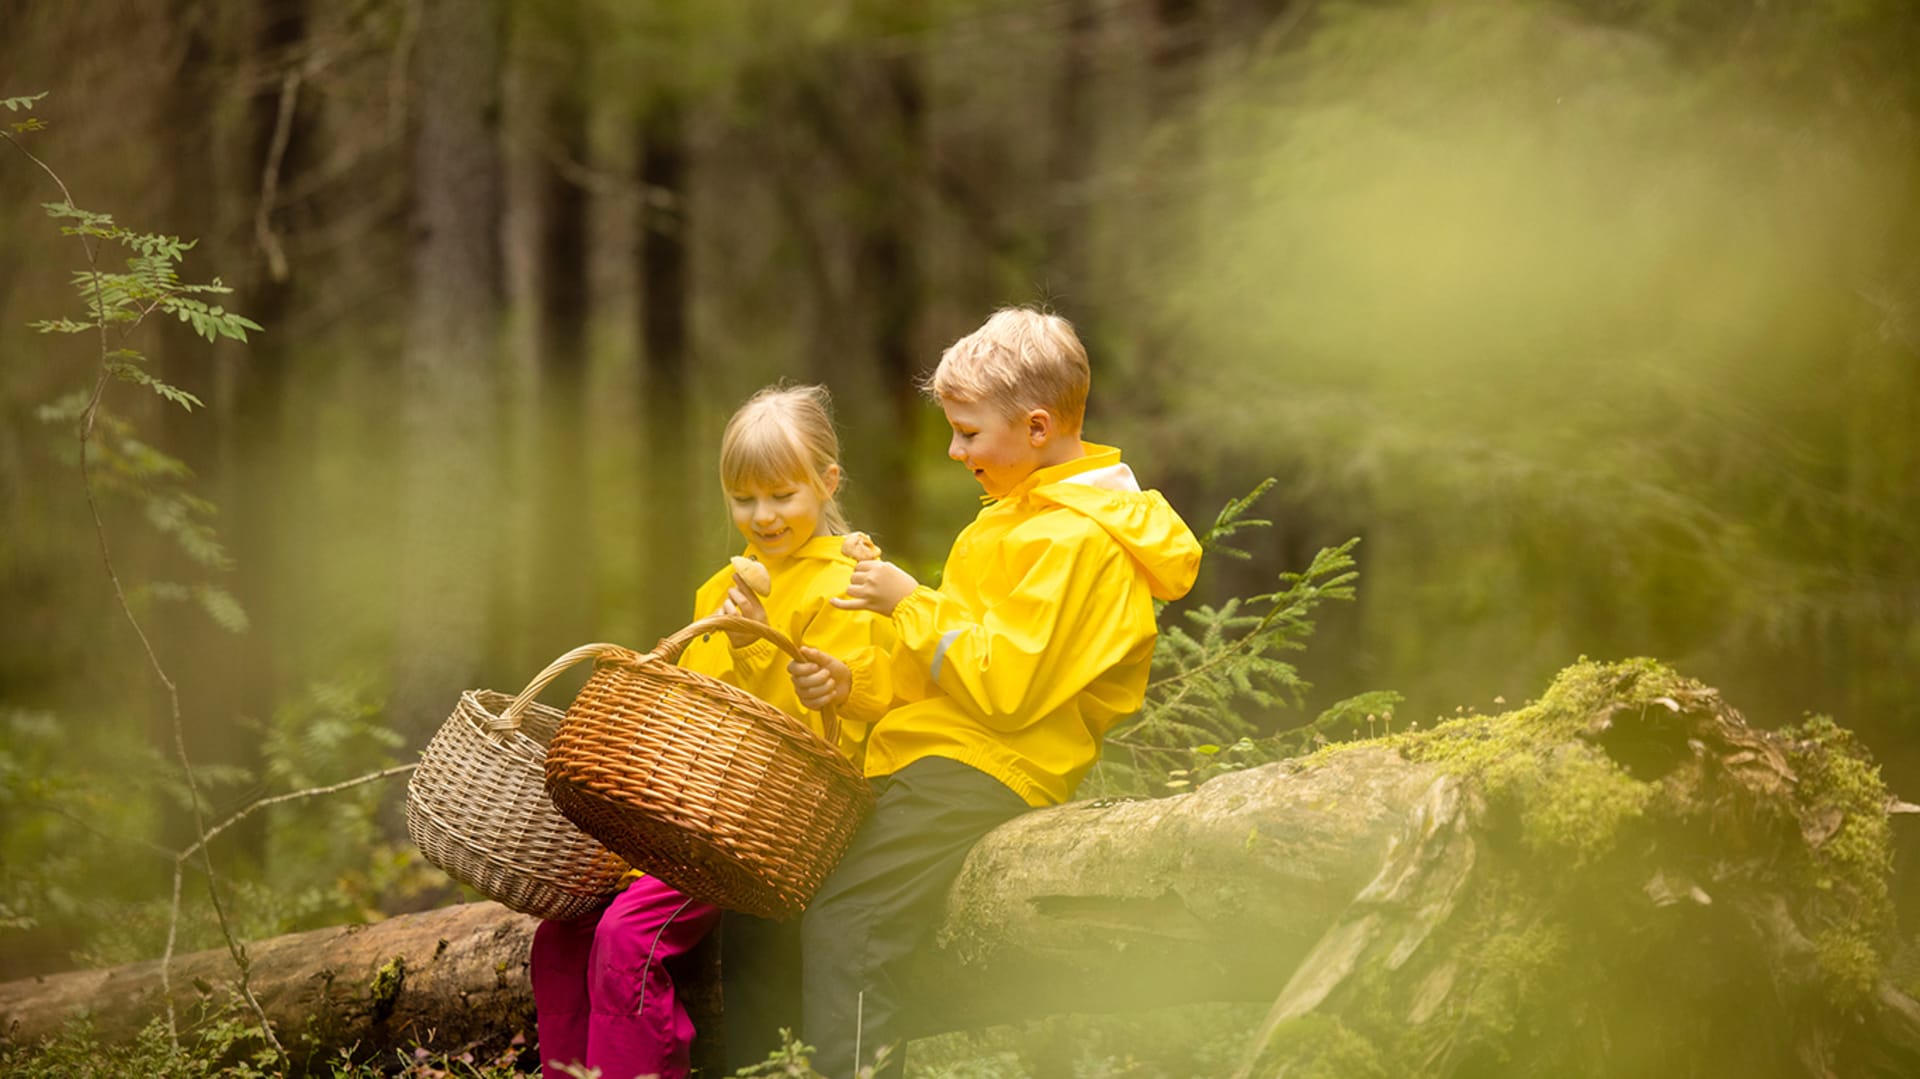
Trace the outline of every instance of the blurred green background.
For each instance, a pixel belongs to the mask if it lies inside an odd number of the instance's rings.
[[[1920,68],[1920,9],[1904,0],[930,0],[926,2],[395,0],[42,4],[0,1],[0,96],[46,93],[22,142],[62,175],[78,204],[141,229],[200,238],[182,272],[235,287],[228,306],[265,325],[249,344],[210,344],[172,323],[140,331],[161,375],[206,402],[192,414],[120,385],[106,406],[193,478],[120,478],[102,505],[116,568],[181,694],[188,744],[215,819],[253,799],[411,760],[466,687],[515,691],[556,654],[593,639],[644,647],[687,622],[693,586],[736,547],[714,477],[719,428],[737,403],[773,379],[825,382],[838,401],[853,522],[923,573],[977,508],[974,483],[944,458],[944,424],[914,387],[945,346],[1005,303],[1046,304],[1078,325],[1094,362],[1088,437],[1112,443],[1197,526],[1271,475],[1252,561],[1211,564],[1191,603],[1262,591],[1324,547],[1358,535],[1359,602],[1327,611],[1301,672],[1316,685],[1305,707],[1250,718],[1276,732],[1367,689],[1401,693],[1400,722],[1531,697],[1575,657],[1656,656],[1709,683],[1767,727],[1823,711],[1862,734],[1896,792],[1920,801],[1915,671],[1920,668]],[[47,404],[91,385],[101,357],[85,338],[35,335],[29,321],[81,315],[68,279],[85,259],[39,208],[60,195],[24,155],[0,151],[0,977],[157,953],[172,850],[192,837],[165,701],[103,573],[68,425],[41,420]],[[420,907],[452,894],[394,832],[392,782],[256,815],[216,845],[245,932],[273,932]],[[158,504],[212,526],[227,557],[188,558]]]

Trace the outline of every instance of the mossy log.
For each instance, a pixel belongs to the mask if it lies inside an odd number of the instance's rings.
[[[1649,662],[1570,667],[1537,703],[1218,777],[1185,795],[1147,801],[1084,802],[1026,815],[984,839],[956,883],[945,925],[919,976],[934,992],[926,1032],[1046,1015],[1223,1000],[1272,1002],[1239,1073],[1245,1079],[1309,1076],[1920,1075],[1920,1009],[1885,973],[1896,938],[1888,892],[1890,810],[1899,810],[1846,732],[1820,720],[1778,735],[1752,729],[1712,691]],[[441,1047],[531,1029],[525,962],[532,921],[492,904],[472,904],[357,928],[295,935],[251,945],[254,987],[278,1025],[324,1044],[394,1044],[429,1031]],[[0,1027],[38,1037],[80,1006],[127,1029],[153,1012],[158,967],[146,964],[0,985]],[[175,988],[231,980],[223,951],[175,960]],[[710,1035],[714,994],[710,980],[693,986]],[[383,969],[405,972],[376,994]]]

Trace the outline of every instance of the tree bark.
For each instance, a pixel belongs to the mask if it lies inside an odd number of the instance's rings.
[[[511,439],[506,487],[529,512],[510,515],[504,541],[512,547],[502,566],[505,595],[494,658],[503,669],[535,671],[556,654],[586,638],[596,623],[597,559],[589,453],[589,192],[571,172],[589,163],[588,117],[580,65],[592,50],[570,22],[550,30],[523,10],[515,31],[545,45],[516,61],[508,84],[505,257],[508,304],[514,322],[507,430]]]
[[[503,509],[497,487],[496,358],[500,312],[498,115],[503,13],[499,0],[476,4],[424,0],[414,62],[411,178],[413,234],[410,311],[401,366],[403,428],[399,517],[401,526],[392,722],[412,746],[423,746],[462,691],[474,687],[484,648],[495,533]]]
[[[640,333],[643,367],[641,415],[645,424],[643,482],[645,494],[642,563],[646,625],[662,627],[663,637],[688,619],[687,582],[698,580],[697,570],[682,538],[695,510],[694,462],[713,460],[712,451],[697,452],[690,446],[692,397],[688,247],[690,147],[686,104],[671,93],[662,92],[645,105],[638,132],[638,171],[644,194],[638,255]]]
[[[466,904],[365,925],[337,927],[283,936],[250,944],[251,989],[289,1047],[300,1046],[317,1061],[348,1045],[369,1054],[419,1043],[446,1048],[510,1037],[513,1032],[532,1030],[532,1005],[527,976],[528,947],[537,920],[490,902]],[[103,1042],[127,1041],[164,1008],[160,963],[156,960],[104,969],[44,976],[0,984],[0,1029],[23,1044],[52,1035],[71,1017],[88,1015]],[[225,948],[177,956],[169,973],[176,1008],[187,1014],[202,1001],[223,1002],[237,978]]]
[[[1204,1001],[1271,1001],[1237,1075],[1265,1079],[1348,1062],[1354,1075],[1920,1075],[1920,1008],[1885,977],[1891,937],[1882,831],[1892,805],[1838,728],[1812,726],[1789,737],[1751,730],[1708,689],[1627,666],[1581,665],[1537,706],[1219,776],[1186,795],[1154,800],[1083,802],[1023,815],[983,839],[954,885],[945,922],[915,978],[930,1006],[921,1034],[1066,1013],[1138,1009]],[[441,1046],[527,1028],[526,918],[476,903],[350,930],[328,930],[255,944],[253,984],[279,1022],[317,1018],[321,1044],[382,1045],[432,1029]],[[37,1038],[83,1006],[130,1030],[153,1005],[154,964],[0,984],[0,1025]],[[181,959],[174,985],[227,982],[221,952]],[[690,976],[707,1038],[713,1029],[711,965]],[[398,956],[407,977],[390,993],[376,975]]]

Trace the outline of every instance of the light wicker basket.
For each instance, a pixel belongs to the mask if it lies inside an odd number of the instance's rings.
[[[453,712],[428,745],[408,783],[406,810],[408,834],[427,859],[456,879],[512,909],[550,920],[572,920],[603,908],[624,885],[629,866],[559,813],[545,793],[543,768],[548,745],[564,716],[559,710],[499,693],[481,690],[464,692]]]
[[[825,739],[797,719],[733,686],[674,664],[684,645],[704,632],[727,631],[759,635],[799,659],[795,645],[762,622],[717,615],[694,623],[642,655],[614,645],[588,645],[555,662],[595,657],[597,667],[571,705],[546,754],[547,792],[566,816],[621,857],[695,899],[773,919],[798,915],[841,856],[874,800],[860,771],[834,747],[837,719],[827,709]]]

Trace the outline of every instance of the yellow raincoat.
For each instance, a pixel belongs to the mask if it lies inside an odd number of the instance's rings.
[[[790,557],[768,565],[772,583],[770,594],[761,598],[770,625],[795,643],[815,647],[847,663],[853,675],[850,698],[836,710],[840,723],[839,749],[859,764],[868,724],[882,714],[893,696],[884,658],[894,639],[889,621],[869,612],[840,610],[827,601],[845,593],[855,562],[841,554],[842,536],[815,536]],[[786,669],[791,657],[763,638],[742,649],[734,649],[727,634],[716,632],[690,642],[681,653],[680,665],[739,687],[825,734],[820,715],[801,706]],[[734,579],[730,564],[718,571],[696,591],[695,619],[710,616],[720,608]],[[743,554],[757,558],[751,547]]]
[[[1036,807],[1065,801],[1098,757],[1102,739],[1112,723],[1141,707],[1157,632],[1152,600],[1182,597],[1197,577],[1201,548],[1192,533],[1158,492],[1140,490],[1117,449],[1088,443],[1086,457],[1038,470],[1008,495],[985,506],[952,546],[940,588],[920,587],[897,606],[891,619],[898,638],[892,657],[896,697],[906,702],[888,713],[870,730],[865,767],[869,776],[888,775],[924,757],[947,757],[988,773]]]

